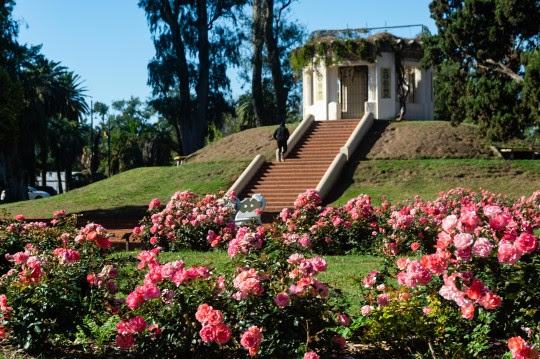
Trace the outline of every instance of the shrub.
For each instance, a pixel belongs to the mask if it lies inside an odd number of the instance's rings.
[[[373,253],[376,249],[373,240],[372,233],[376,223],[370,197],[363,195],[351,200],[344,207],[320,207],[321,200],[316,190],[309,190],[299,195],[296,201],[292,212],[286,208],[280,214],[280,220],[274,228],[275,235],[286,244],[295,243],[304,248],[309,248],[319,254],[342,254],[351,250],[361,253]]]
[[[34,223],[23,224],[20,220],[3,222],[6,229],[3,244],[9,243],[10,248],[24,248],[16,253],[5,254],[9,270],[0,277],[0,337],[8,336],[17,344],[25,349],[33,350],[46,347],[72,339],[77,325],[85,315],[92,313],[92,309],[99,311],[104,297],[96,298],[95,308],[91,308],[93,292],[86,281],[87,273],[103,265],[103,249],[110,245],[104,228],[91,223],[77,232],[73,225],[75,218],[66,218],[63,213],[48,224]]]
[[[396,346],[418,347],[417,338],[422,338],[425,348],[432,344],[442,354],[461,349],[460,356],[476,356],[488,349],[492,340],[502,340],[510,335],[523,333],[523,328],[534,331],[540,321],[540,313],[534,298],[540,298],[540,288],[538,281],[540,274],[540,249],[534,231],[538,229],[540,215],[537,204],[537,194],[512,204],[507,198],[486,193],[476,193],[459,189],[444,194],[427,208],[438,208],[443,215],[427,219],[430,224],[438,223],[436,234],[436,243],[433,248],[425,247],[428,252],[419,259],[403,257],[397,259],[395,251],[388,252],[388,268],[382,273],[373,272],[364,279],[363,316],[355,321],[354,327],[359,337],[371,338],[382,336]],[[402,234],[405,242],[418,239],[413,230],[410,235]]]
[[[235,200],[235,194],[229,194],[227,198],[223,199],[211,194],[200,198],[197,194],[187,191],[175,193],[164,208],[157,199],[152,199],[148,210],[150,215],[142,220],[140,226],[134,229],[134,233],[145,243],[155,247],[159,246],[167,250],[174,250],[185,248],[200,250],[207,250],[231,239],[234,234],[235,224],[230,222],[234,214],[234,206],[229,202]]]
[[[236,250],[229,252],[233,258],[229,270],[219,276],[207,267],[186,268],[182,261],[159,263],[159,248],[139,253],[139,269],[145,271],[142,283],[126,297],[126,307],[118,324],[117,346],[127,349],[136,346],[138,352],[154,355],[165,355],[172,352],[185,357],[223,356],[245,357],[251,354],[269,358],[299,356],[311,349],[321,353],[329,353],[339,346],[333,342],[337,334],[331,329],[338,324],[338,313],[344,312],[338,294],[316,278],[317,273],[326,270],[326,262],[320,257],[309,258],[296,252],[294,248],[275,241],[267,241],[264,228],[256,229],[240,228],[234,242]]]

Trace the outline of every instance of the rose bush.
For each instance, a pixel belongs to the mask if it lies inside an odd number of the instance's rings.
[[[1,242],[5,260],[3,268],[8,270],[0,276],[0,337],[8,337],[15,343],[25,349],[33,350],[54,345],[74,338],[76,326],[88,315],[101,312],[105,303],[106,297],[100,293],[95,293],[86,281],[88,273],[103,266],[105,249],[110,246],[105,229],[98,225],[91,223],[77,231],[74,226],[76,217],[65,217],[65,211],[55,212],[55,219],[48,223],[23,223],[20,216],[14,220],[4,220],[0,229],[2,236]]]
[[[281,211],[279,219],[273,229],[274,235],[285,244],[294,244],[302,248],[308,248],[319,254],[341,254],[352,250],[363,253],[370,253],[376,251],[375,243],[373,239],[373,228],[378,228],[370,197],[366,195],[361,195],[351,200],[346,205],[337,208],[320,206],[321,200],[316,190],[309,190],[304,193],[300,194],[296,200],[292,211],[286,208]]]
[[[373,339],[379,337],[400,348],[418,348],[418,337],[424,345],[424,349],[443,353],[456,352],[463,356],[476,356],[488,349],[492,340],[503,340],[509,336],[522,333],[524,328],[534,331],[540,321],[540,314],[535,298],[540,298],[540,251],[535,233],[539,226],[540,214],[538,210],[537,194],[514,203],[503,197],[484,192],[478,193],[457,189],[442,195],[433,203],[419,206],[415,214],[422,212],[423,222],[437,238],[435,244],[430,248],[425,236],[419,239],[416,230],[407,235],[402,232],[398,241],[395,236],[389,239],[389,243],[394,243],[393,250],[385,252],[387,256],[387,267],[381,273],[374,271],[363,280],[363,315],[355,321],[353,327],[359,338]],[[399,257],[399,244],[414,241],[424,240],[426,254],[418,258]],[[399,216],[409,216],[411,212],[408,208],[389,220],[393,227],[401,222],[405,229],[413,227],[414,219],[399,219]],[[436,214],[429,208],[437,208]]]
[[[263,226],[253,230],[244,227],[239,229],[235,239],[228,243],[236,249],[228,251],[231,257],[230,269],[220,275],[205,267],[186,267],[182,261],[159,263],[160,248],[142,252],[138,254],[141,283],[126,297],[126,305],[121,313],[122,318],[117,326],[117,345],[123,349],[135,348],[138,352],[164,356],[172,352],[188,357],[199,356],[229,356],[239,357],[256,356],[269,358],[299,356],[310,350],[322,353],[329,353],[340,348],[334,341],[337,334],[332,329],[348,321],[348,317],[336,313],[344,311],[340,298],[330,287],[316,278],[317,274],[326,270],[326,263],[321,257],[311,257],[297,252],[294,247],[284,245],[276,241],[268,241]]]
[[[140,226],[134,228],[133,234],[142,241],[150,246],[173,250],[184,248],[199,250],[207,250],[213,247],[217,247],[229,241],[234,234],[235,227],[232,221],[235,207],[231,204],[235,201],[235,193],[230,193],[222,199],[212,193],[201,198],[193,192],[186,191],[175,193],[164,207],[156,198],[151,201],[148,209],[149,215],[142,220]]]

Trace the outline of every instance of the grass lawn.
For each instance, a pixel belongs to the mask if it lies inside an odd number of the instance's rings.
[[[461,187],[471,188],[475,190],[486,189],[496,193],[506,194],[512,197],[529,196],[536,190],[540,189],[540,161],[528,160],[522,160],[508,161],[496,159],[420,159],[416,160],[391,160],[353,161],[345,170],[340,183],[330,197],[330,202],[334,205],[342,204],[362,193],[371,195],[374,203],[379,204],[383,195],[393,202],[419,195],[426,199],[435,199],[441,191],[446,191],[452,188]]]
[[[320,274],[316,277],[321,280],[342,291],[349,303],[353,314],[359,314],[359,295],[360,281],[366,276],[369,271],[380,268],[383,259],[375,256],[350,254],[352,255],[334,256],[323,256],[327,262],[328,266],[327,271]],[[183,260],[187,266],[202,265],[207,266],[219,272],[225,270],[230,259],[225,251],[199,252],[186,250],[177,252],[163,252],[159,254],[159,259],[161,263],[177,260]],[[137,252],[117,252],[110,256],[111,259],[128,258],[136,258]]]
[[[115,215],[115,211],[123,213],[133,210],[140,212],[140,207],[146,207],[150,200],[155,197],[166,202],[174,192],[188,189],[200,194],[216,193],[220,190],[227,190],[247,165],[245,161],[223,161],[219,162],[187,163],[180,166],[139,168],[124,172],[115,176],[63,194],[44,199],[14,203],[2,206],[9,212],[13,214],[23,213],[27,218],[51,218],[53,210],[64,209],[70,213],[78,213],[88,211],[96,212],[103,211],[110,215]]]

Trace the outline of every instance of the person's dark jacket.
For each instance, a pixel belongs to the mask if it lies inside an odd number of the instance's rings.
[[[276,141],[280,142],[287,141],[289,137],[289,133],[288,129],[284,126],[279,126],[275,131],[273,137]]]

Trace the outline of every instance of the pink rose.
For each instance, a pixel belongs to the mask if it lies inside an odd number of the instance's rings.
[[[221,311],[219,310],[212,310],[208,313],[207,320],[209,325],[214,325],[212,326],[219,324],[223,322],[223,315]]]
[[[490,217],[489,223],[491,228],[496,231],[500,231],[504,230],[509,222],[510,218],[505,214],[500,214],[496,216],[491,218]]]
[[[159,200],[157,198],[153,198],[150,203],[149,206],[149,210],[152,210],[157,207],[161,206],[161,204]]]
[[[288,305],[288,304],[290,300],[289,295],[286,293],[280,293],[275,297],[274,301],[278,307],[283,308]]]
[[[369,316],[374,308],[373,306],[367,305],[363,305],[361,309],[361,315],[364,316]]]
[[[470,211],[461,215],[460,219],[459,220],[459,226],[460,230],[467,232],[472,232],[478,224],[479,222],[479,218],[474,211]]]
[[[411,246],[411,250],[415,251],[419,249],[420,245],[418,242],[413,242],[412,244],[411,242],[410,248]]]
[[[128,296],[126,300],[126,305],[132,310],[136,310],[140,305],[144,303],[144,296],[136,292],[131,292]]]
[[[448,233],[451,233],[457,224],[458,220],[456,215],[450,215],[443,219],[442,224],[443,225],[441,225],[444,231]]]
[[[350,320],[348,316],[343,314],[339,314],[337,318],[338,319],[338,323],[343,326],[348,327],[350,324]]]
[[[387,294],[382,294],[377,297],[377,303],[382,307],[384,307],[388,305],[390,300],[390,296]]]
[[[304,355],[303,359],[320,359],[320,356],[314,352],[312,351],[310,352],[306,352]]]
[[[20,221],[24,221],[25,219],[25,217],[21,214],[15,216],[15,220]]]
[[[427,316],[430,314],[431,314],[432,310],[429,306],[425,306],[424,308],[423,306],[423,314]]]
[[[121,348],[124,349],[129,349],[134,343],[134,339],[132,335],[130,334],[126,334],[128,335],[117,335],[116,338],[116,345]]]
[[[130,323],[124,320],[123,320],[116,324],[117,333],[121,335],[125,335],[133,333],[133,329],[130,324]]]
[[[213,309],[212,307],[205,303],[204,303],[200,305],[199,305],[198,309],[195,315],[196,318],[201,324],[206,325],[208,321],[208,317],[210,313]]]
[[[488,293],[482,296],[477,302],[481,305],[486,309],[495,309],[499,306],[500,306],[502,301],[500,297],[493,293],[489,293],[488,291]]]
[[[472,319],[474,316],[475,307],[474,304],[472,304],[465,306],[461,307],[462,315],[463,318],[468,319]]]
[[[215,336],[214,335],[214,329],[212,326],[208,325],[204,326],[203,326],[199,333],[203,341],[208,343],[214,341]]]
[[[227,343],[230,339],[231,335],[231,329],[226,324],[222,323],[218,324],[214,327],[215,342],[219,344],[223,344]]]
[[[487,238],[481,237],[476,240],[473,246],[472,251],[476,256],[483,258],[487,258],[490,254],[494,246],[493,246]]]
[[[262,339],[261,329],[255,326],[251,326],[246,332],[244,332],[241,338],[240,343],[244,348],[249,350],[250,356],[255,356],[259,349]]]
[[[508,340],[508,347],[511,351],[512,355],[512,358],[517,359],[537,359],[539,356],[537,349],[533,349],[531,345],[527,343],[524,339],[518,336],[519,337],[513,337]]]
[[[513,264],[517,262],[521,257],[520,253],[516,248],[513,243],[507,240],[503,240],[499,242],[498,253],[498,261],[502,263]]]
[[[454,238],[453,243],[454,241],[454,246],[459,249],[463,249],[469,247],[473,244],[473,239],[471,235],[467,233],[458,233]]]
[[[141,317],[140,316],[136,316],[130,320],[129,325],[132,328],[133,332],[142,332],[146,329],[147,325],[146,321]]]
[[[531,234],[523,232],[519,236],[514,243],[516,248],[516,249],[522,253],[532,253],[535,251],[537,244],[537,240],[535,236]]]

